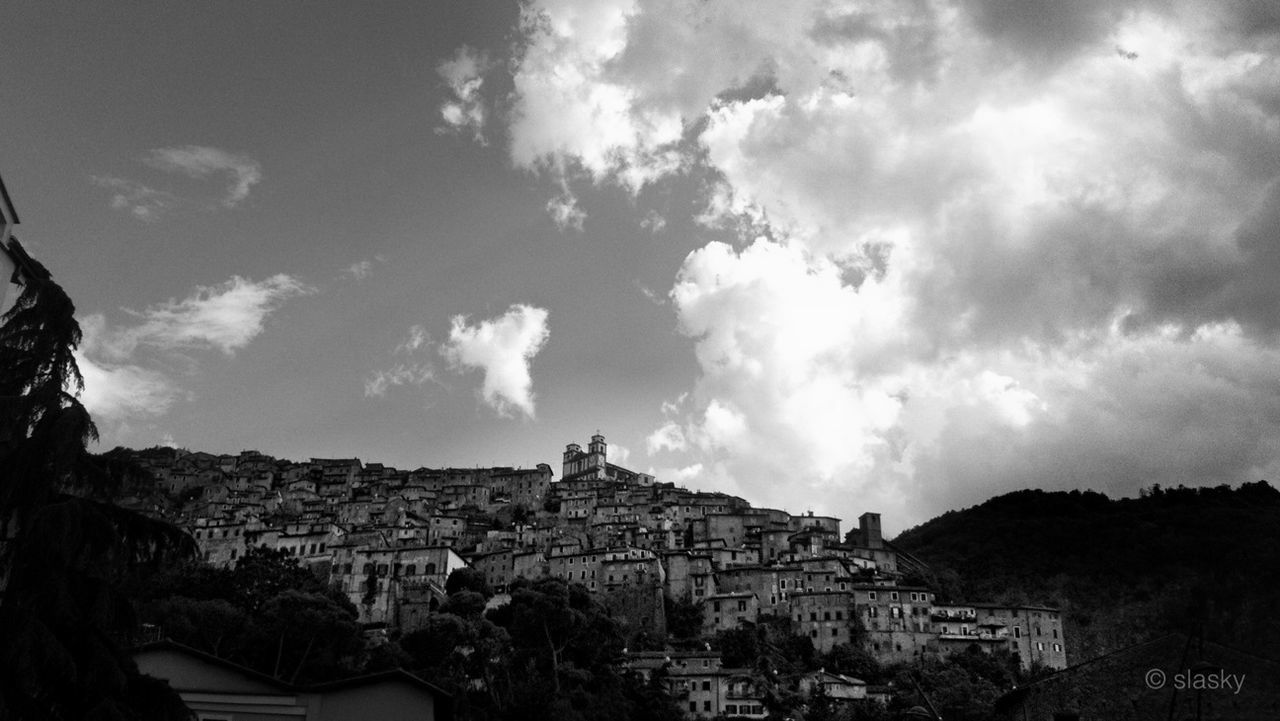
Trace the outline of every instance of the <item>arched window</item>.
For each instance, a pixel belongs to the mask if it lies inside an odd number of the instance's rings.
[[[436,568],[436,564],[432,563],[427,563],[425,569],[425,575],[435,575],[437,572]]]
[[[416,564],[408,564],[405,569],[405,576],[414,576],[416,573]]]

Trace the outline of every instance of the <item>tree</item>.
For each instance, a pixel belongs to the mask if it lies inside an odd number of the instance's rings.
[[[445,588],[446,593],[451,595],[462,590],[472,591],[481,595],[486,599],[492,597],[493,593],[486,580],[484,573],[480,570],[468,567],[456,569],[450,573],[446,581]]]
[[[703,617],[701,604],[690,600],[673,598],[669,595],[664,595],[664,610],[669,634],[673,637],[679,639],[689,639],[698,637],[701,632]]]
[[[0,396],[5,412],[0,414],[0,467],[6,470],[0,486],[0,639],[0,719],[57,718],[190,718],[190,713],[166,683],[142,675],[122,645],[137,623],[131,605],[117,587],[127,569],[194,553],[194,541],[179,529],[111,505],[104,499],[137,473],[119,459],[92,455],[86,445],[97,438],[97,428],[77,396],[84,383],[73,354],[82,337],[72,301],[47,271],[14,240],[0,250],[9,254],[18,266],[22,289],[13,307],[0,318]]]
[[[363,648],[357,610],[343,593],[331,589],[288,552],[264,548],[250,548],[233,569],[215,568],[202,563],[175,565],[138,582],[139,594],[145,603],[141,609],[144,620],[160,626],[168,638],[288,681],[330,681],[357,669]],[[395,654],[379,659],[379,663],[393,663]]]

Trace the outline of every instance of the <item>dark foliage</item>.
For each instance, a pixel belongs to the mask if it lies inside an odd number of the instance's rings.
[[[486,600],[494,594],[489,586],[482,571],[468,567],[457,569],[450,573],[446,581],[445,588],[446,593],[451,594],[461,590],[466,590],[474,592],[480,595]]]
[[[194,562],[171,567],[149,577],[138,585],[143,620],[159,627],[164,635],[174,640],[287,681],[314,682],[333,680],[361,670],[363,646],[357,611],[344,594],[332,590],[286,551],[251,547],[233,569],[221,569]]]
[[[89,718],[116,719],[189,717],[189,713],[165,683],[142,676],[122,645],[137,626],[133,607],[117,585],[131,571],[195,552],[193,541],[177,528],[113,506],[105,500],[139,473],[119,456],[89,454],[87,444],[97,438],[96,426],[77,397],[83,383],[73,353],[82,336],[70,298],[43,267],[14,240],[6,250],[18,263],[23,285],[15,304],[0,320],[0,465],[5,470],[0,487],[0,665],[0,719]]]
[[[468,719],[566,719],[572,721],[615,719],[674,721],[683,717],[663,689],[616,672],[623,642],[617,625],[585,588],[556,579],[542,579],[532,582],[522,579],[512,585],[510,602],[482,616],[471,611],[484,597],[468,588],[456,588],[442,608],[443,612],[430,616],[423,627],[400,638],[399,647],[413,659],[415,671],[456,693],[455,717]]]
[[[693,639],[700,635],[703,615],[701,606],[697,603],[690,600],[676,599],[669,596],[664,596],[664,609],[668,632],[674,639]]]
[[[1148,489],[1139,498],[1112,500],[1099,493],[1023,491],[997,497],[979,506],[947,514],[902,534],[893,543],[930,564],[952,596],[973,600],[1062,604],[1069,662],[1081,661],[1172,631],[1190,631],[1200,626],[1209,639],[1265,654],[1280,644],[1280,620],[1273,614],[1280,601],[1280,493],[1263,480],[1238,487]]]

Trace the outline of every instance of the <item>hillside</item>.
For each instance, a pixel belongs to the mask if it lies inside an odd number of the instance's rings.
[[[930,565],[934,583],[955,600],[1017,601],[1058,605],[1065,611],[1068,659],[1072,664],[1174,630],[1191,631],[1202,622],[1206,638],[1273,657],[1280,636],[1280,492],[1262,480],[1239,487],[1151,489],[1138,498],[1113,500],[1094,492],[1050,492],[1027,490],[996,497],[978,506],[945,514],[899,535],[892,543]]]

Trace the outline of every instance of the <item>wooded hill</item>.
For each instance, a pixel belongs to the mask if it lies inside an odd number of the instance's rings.
[[[1193,632],[1202,627],[1205,638],[1269,657],[1280,644],[1280,492],[1263,480],[1238,487],[1145,489],[1138,498],[1111,499],[1101,493],[1027,490],[1003,495],[971,508],[949,512],[901,534],[892,544],[930,565],[927,579],[953,600],[1029,603],[1060,606],[1064,612],[1068,661],[1073,664],[1173,631]]]

